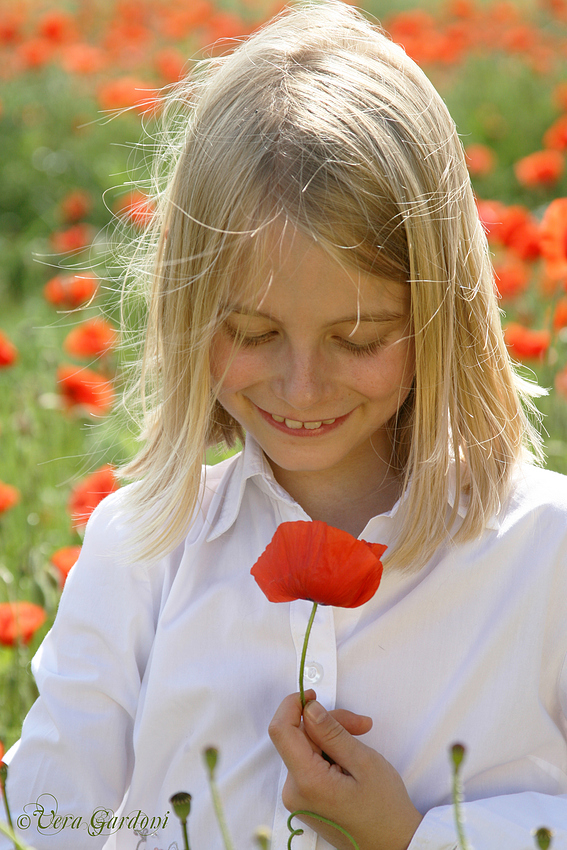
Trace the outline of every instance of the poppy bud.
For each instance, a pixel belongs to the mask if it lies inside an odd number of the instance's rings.
[[[204,752],[204,756],[206,764],[208,768],[211,779],[214,777],[214,773],[218,759],[218,750],[213,747],[208,747]]]
[[[269,850],[270,846],[271,837],[271,833],[268,827],[264,826],[259,826],[255,831],[254,836],[256,843],[260,850]]]
[[[453,763],[456,771],[458,771],[464,759],[466,753],[466,749],[461,743],[455,743],[451,748],[451,754]]]
[[[192,796],[186,792],[178,792],[170,798],[170,804],[172,805],[175,815],[178,817],[182,824],[185,824],[190,813]]]
[[[551,830],[545,827],[540,827],[535,833],[536,847],[542,850],[548,850],[551,846],[552,836],[553,834]]]

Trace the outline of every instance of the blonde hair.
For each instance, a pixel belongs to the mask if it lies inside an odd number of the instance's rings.
[[[131,272],[149,286],[147,332],[139,384],[144,401],[143,448],[121,473],[138,481],[130,500],[145,517],[136,542],[146,557],[156,557],[182,540],[197,505],[205,446],[221,442],[229,446],[244,437],[238,423],[217,403],[210,376],[209,349],[235,287],[255,286],[274,222],[285,222],[314,239],[341,262],[383,278],[407,282],[411,287],[411,314],[415,345],[415,381],[411,392],[391,424],[394,463],[403,474],[407,505],[396,545],[387,555],[391,567],[413,569],[422,565],[450,532],[461,493],[467,493],[468,509],[454,540],[477,537],[505,498],[514,464],[525,450],[540,459],[539,438],[522,407],[535,393],[515,375],[503,340],[485,235],[479,222],[460,140],[442,99],[422,71],[376,27],[340,0],[302,3],[284,12],[226,56],[202,64],[169,94],[163,111],[169,135],[156,172],[157,214],[141,268],[136,255]],[[451,520],[446,517],[450,466],[455,468],[457,497]]]

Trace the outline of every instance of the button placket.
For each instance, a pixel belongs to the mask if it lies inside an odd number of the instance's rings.
[[[304,686],[306,690],[314,686],[318,701],[329,710],[334,708],[336,702],[337,668],[336,642],[333,611],[332,607],[320,605],[316,612],[309,640],[305,667]],[[296,665],[297,675],[295,683],[290,683],[290,692],[299,690],[299,670],[304,638],[313,604],[307,600],[297,600],[290,604],[290,626],[296,652]],[[286,847],[290,832],[287,827],[288,812],[281,801],[281,794],[287,773],[284,765],[280,778],[273,831],[273,847]],[[292,822],[295,827],[304,829],[304,832],[293,839],[294,850],[313,850],[317,847],[328,847],[329,845],[321,839],[317,842],[318,837],[315,831],[302,824],[297,819]]]

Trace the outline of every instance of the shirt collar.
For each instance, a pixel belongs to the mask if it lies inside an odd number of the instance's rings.
[[[241,452],[226,463],[231,464],[231,468],[223,478],[211,506],[211,528],[207,538],[207,542],[214,540],[229,529],[235,522],[239,512],[247,483],[251,479],[255,479],[262,490],[272,497],[293,505],[295,501],[276,481],[270,466],[262,450],[253,437],[247,435],[244,447]]]
[[[251,435],[247,435],[243,450],[235,456],[224,462],[228,467],[211,505],[211,526],[206,542],[214,540],[231,528],[238,515],[247,483],[250,479],[255,479],[258,486],[271,497],[292,505],[296,504],[292,497],[276,481],[271,468],[260,446]],[[453,509],[456,497],[456,476],[454,466],[449,468],[448,506]],[[409,487],[389,511],[380,516],[394,517],[408,498]],[[460,495],[457,513],[461,520],[465,517],[469,499],[465,493]],[[499,514],[495,514],[487,520],[486,527],[497,530],[500,525]]]

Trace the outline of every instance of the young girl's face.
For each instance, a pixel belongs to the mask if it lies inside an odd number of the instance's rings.
[[[272,255],[272,278],[253,299],[235,296],[227,322],[216,334],[212,348],[212,377],[215,382],[221,381],[219,400],[223,406],[263,448],[278,479],[278,470],[349,475],[358,467],[382,469],[392,453],[385,426],[409,394],[414,372],[413,347],[410,332],[410,286],[346,270],[309,239],[295,231],[281,240]],[[244,338],[234,354],[233,345],[236,334]]]

